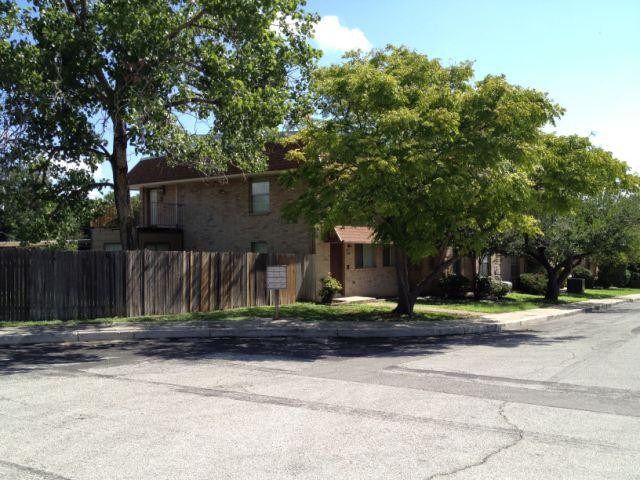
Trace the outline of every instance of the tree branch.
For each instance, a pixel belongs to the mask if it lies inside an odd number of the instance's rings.
[[[88,150],[95,154],[102,157],[109,158],[111,155],[104,147],[100,146],[100,149],[91,148]]]
[[[167,37],[168,40],[172,40],[176,38],[181,32],[190,27],[203,17],[205,15],[205,11],[201,10],[188,19],[188,20],[169,33]]]
[[[219,101],[215,100],[208,99],[201,97],[191,97],[191,98],[172,101],[167,103],[166,106],[168,108],[173,108],[189,104],[196,104],[211,105],[219,107],[220,105]]]

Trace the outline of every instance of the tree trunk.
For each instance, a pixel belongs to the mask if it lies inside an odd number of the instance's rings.
[[[394,313],[408,315],[412,317],[415,304],[418,298],[444,270],[458,258],[455,255],[446,260],[446,251],[440,256],[433,270],[419,282],[415,286],[411,287],[409,277],[408,258],[405,252],[396,246],[396,271],[398,286],[398,304],[394,310]]]
[[[546,292],[545,296],[545,300],[556,303],[558,300],[560,292],[560,288],[559,273],[558,269],[552,269],[547,269],[548,280]]]
[[[125,250],[130,250],[135,248],[133,233],[134,221],[131,208],[130,195],[127,175],[128,171],[127,158],[127,143],[126,126],[123,120],[116,120],[114,127],[114,142],[113,151],[110,162],[113,174],[114,194],[122,247]]]
[[[413,316],[413,310],[417,296],[413,295],[410,284],[408,264],[408,259],[406,254],[401,248],[397,247],[395,249],[395,262],[398,290],[398,304],[394,310],[394,313],[411,317]]]
[[[479,286],[478,277],[478,272],[477,257],[474,252],[471,256],[472,264],[472,283],[474,300],[479,300],[480,298]]]
[[[562,269],[558,276],[559,280],[559,285],[560,287],[565,284],[565,283],[571,274],[573,270],[574,266],[574,262],[573,258],[570,258],[565,261]]]

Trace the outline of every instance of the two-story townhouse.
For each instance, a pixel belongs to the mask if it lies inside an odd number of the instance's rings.
[[[281,253],[314,254],[316,282],[330,274],[342,282],[344,296],[388,297],[397,294],[393,255],[390,249],[374,245],[371,231],[365,227],[338,227],[332,234],[321,238],[313,228],[304,222],[288,222],[280,215],[283,205],[296,197],[297,192],[284,187],[278,179],[282,173],[297,166],[285,158],[285,149],[278,145],[269,145],[266,149],[268,165],[265,171],[251,175],[231,168],[225,175],[209,176],[186,165],[170,165],[161,157],[141,160],[129,173],[130,189],[140,191],[141,210],[136,235],[139,248],[163,250],[250,251],[261,253]]]
[[[375,244],[371,230],[367,227],[347,226],[337,227],[328,235],[320,237],[316,230],[303,221],[289,222],[283,219],[281,212],[283,205],[297,196],[298,192],[285,188],[278,179],[282,173],[297,166],[285,158],[286,149],[276,143],[266,147],[268,165],[265,171],[251,175],[232,168],[223,175],[210,176],[185,165],[169,165],[163,156],[141,160],[128,174],[130,189],[139,191],[141,202],[136,237],[139,248],[162,250],[251,251],[261,253],[281,253],[314,254],[314,278],[319,290],[320,279],[331,274],[342,283],[344,296],[392,297],[397,294],[393,247],[383,247]],[[500,274],[501,261],[498,257],[484,258],[478,266],[480,272],[486,274]],[[452,266],[450,271],[470,276],[472,271],[470,259],[463,259]],[[432,259],[427,259],[416,269],[425,272],[431,267]],[[113,238],[102,246],[96,241],[93,248],[113,248]]]

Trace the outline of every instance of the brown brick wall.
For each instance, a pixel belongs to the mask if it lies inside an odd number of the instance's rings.
[[[346,244],[345,253],[345,296],[360,296],[389,297],[397,295],[397,283],[395,267],[383,267],[383,256],[381,247],[375,247],[375,255],[376,267],[355,269],[355,244]]]
[[[250,214],[250,197],[251,179],[230,179],[227,184],[214,181],[178,184],[178,202],[183,205],[184,249],[189,250],[234,251],[250,251],[252,242],[266,242],[270,253],[297,253],[302,254],[313,253],[313,231],[303,220],[296,223],[285,222],[280,211],[285,202],[295,198],[296,192],[290,191],[281,186],[276,176],[267,176],[262,179],[270,181],[270,211],[266,214]]]
[[[120,243],[120,235],[119,230],[115,229],[105,228],[92,228],[91,233],[91,249],[100,251],[104,250],[105,243]]]

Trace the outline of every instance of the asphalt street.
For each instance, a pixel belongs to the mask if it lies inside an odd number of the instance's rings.
[[[424,479],[640,479],[640,304],[625,304],[609,311],[578,315],[541,323],[529,331],[424,339],[309,341],[288,339],[156,341],[45,345],[0,348],[0,478],[56,480],[75,479]]]

